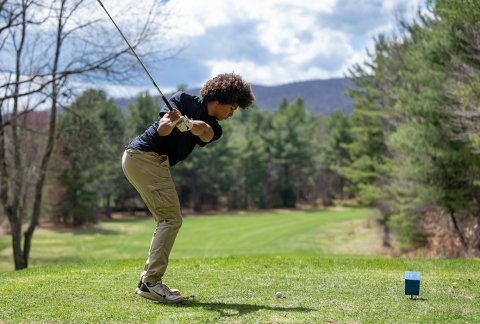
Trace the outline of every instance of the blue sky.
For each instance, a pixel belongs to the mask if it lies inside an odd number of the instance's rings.
[[[381,33],[390,33],[398,29],[398,17],[410,21],[415,17],[417,9],[425,3],[421,0],[262,0],[171,0],[164,3],[164,8],[169,14],[164,40],[173,48],[182,49],[173,58],[156,62],[148,59],[147,66],[163,92],[171,91],[181,84],[191,87],[200,87],[204,82],[218,73],[229,72],[239,73],[249,82],[260,85],[276,85],[299,81],[343,77],[354,63],[365,61],[367,50],[373,47],[373,37]],[[110,86],[106,89],[113,97],[130,93],[135,94],[144,89],[152,89],[147,78],[139,75],[135,80],[114,86]],[[136,2],[125,0],[104,0],[104,6],[117,8],[121,5],[139,7]],[[121,28],[126,26],[120,15],[114,16],[118,11],[114,10],[113,17],[118,20]],[[141,16],[141,10],[135,14]]]

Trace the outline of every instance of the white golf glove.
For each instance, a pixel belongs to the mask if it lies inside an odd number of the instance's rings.
[[[193,127],[193,123],[191,119],[190,119],[186,116],[181,116],[181,118],[177,121],[176,126],[181,132],[183,132],[190,131]]]

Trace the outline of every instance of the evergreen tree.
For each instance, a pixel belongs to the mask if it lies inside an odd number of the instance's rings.
[[[222,136],[219,140],[207,145],[201,149],[195,149],[187,159],[179,163],[172,168],[172,175],[176,184],[182,206],[187,207],[191,206],[197,212],[218,207],[220,197],[224,197],[237,180],[233,178],[233,172],[237,167],[237,160],[230,140],[233,118],[226,123],[222,125],[224,131]]]
[[[290,104],[287,100],[283,100],[278,109],[274,113],[271,123],[263,130],[269,162],[269,182],[270,205],[281,207],[295,207],[298,198],[303,196],[313,187],[313,182],[311,179],[315,165],[315,138],[311,136],[315,126],[315,121],[306,110],[301,99],[298,99]]]
[[[404,217],[409,217],[412,224],[417,225],[427,209],[437,205],[449,217],[455,234],[460,242],[460,249],[466,251],[472,248],[466,238],[466,229],[460,225],[461,215],[478,209],[478,187],[475,181],[479,175],[480,159],[473,153],[470,144],[459,140],[457,122],[454,112],[459,108],[458,100],[465,96],[451,94],[460,88],[456,79],[459,36],[457,30],[452,29],[448,19],[423,18],[424,27],[413,30],[415,42],[404,58],[408,69],[404,69],[398,92],[400,102],[397,111],[401,118],[399,127],[392,137],[392,143],[397,157],[402,159],[402,163],[396,165],[395,172],[398,180],[397,187],[401,193],[401,209],[396,219],[401,219],[398,223],[405,224]],[[455,12],[469,10],[469,6],[455,7]],[[411,243],[412,239],[408,235],[404,235]],[[478,241],[475,247],[478,251]]]
[[[96,211],[99,199],[104,198],[104,204],[108,209],[112,196],[116,190],[118,181],[123,181],[117,176],[120,172],[118,160],[123,149],[122,145],[125,139],[125,121],[121,112],[111,101],[107,100],[106,95],[103,91],[87,90],[60,116],[61,132],[60,142],[62,155],[66,162],[60,177],[65,189],[61,207],[63,220],[78,225],[96,221]]]
[[[393,195],[390,186],[390,174],[392,163],[388,143],[389,134],[396,128],[396,116],[393,109],[397,103],[395,90],[399,77],[399,72],[403,67],[402,54],[408,46],[408,41],[404,40],[398,41],[390,40],[384,35],[379,35],[375,41],[375,50],[373,54],[369,54],[370,62],[366,62],[364,66],[356,65],[351,69],[351,79],[356,86],[349,89],[348,93],[354,100],[354,110],[350,119],[351,132],[353,138],[351,143],[346,145],[351,160],[350,164],[340,167],[339,172],[348,179],[351,185],[349,190],[358,200],[360,204],[377,208],[380,212],[379,222],[383,228],[383,246],[391,246],[389,219],[396,206],[392,203]]]
[[[323,159],[322,163],[325,167],[322,171],[329,175],[329,191],[325,197],[324,204],[329,205],[332,198],[343,200],[345,197],[346,199],[344,190],[346,185],[346,178],[338,172],[350,164],[350,154],[347,146],[352,142],[352,136],[348,117],[341,111],[334,111],[327,119],[328,138],[321,149]]]
[[[99,162],[96,166],[96,176],[92,186],[97,195],[97,199],[101,199],[97,203],[98,206],[103,208],[107,218],[111,218],[111,210],[112,204],[119,203],[118,199],[123,199],[125,191],[132,191],[131,186],[125,178],[122,171],[120,163],[118,163],[119,158],[121,157],[125,147],[127,127],[127,119],[120,109],[110,100],[106,100],[98,105],[99,113],[99,118],[102,124],[101,134],[103,139],[99,144],[101,152],[101,158]]]
[[[130,132],[131,136],[135,136],[144,132],[152,123],[158,116],[161,108],[159,101],[154,97],[150,96],[149,92],[143,92],[137,95],[136,104],[130,104],[129,107],[130,113],[129,124]]]
[[[268,174],[268,160],[266,150],[266,144],[263,138],[264,133],[268,131],[268,124],[271,117],[271,114],[254,106],[249,110],[237,115],[233,127],[233,135],[229,138],[235,150],[235,154],[238,158],[235,159],[234,181],[229,188],[229,207],[235,209],[266,208]]]

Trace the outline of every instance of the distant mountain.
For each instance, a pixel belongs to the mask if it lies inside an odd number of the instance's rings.
[[[353,84],[347,78],[338,78],[336,79],[316,80],[297,82],[274,86],[268,86],[252,85],[252,89],[256,97],[256,104],[260,107],[269,111],[274,111],[285,97],[290,103],[298,98],[303,99],[305,107],[310,111],[321,114],[329,114],[333,111],[340,110],[348,114],[352,112],[352,99],[345,96],[345,92],[348,87],[353,87]],[[120,98],[116,100],[116,104],[128,111],[128,105],[135,102],[136,98]],[[193,95],[199,95],[200,88],[187,90],[187,92]]]
[[[337,79],[317,80],[298,82],[275,86],[261,86],[253,85],[252,89],[257,98],[256,102],[258,106],[265,108],[270,111],[276,109],[284,97],[290,102],[298,98],[303,99],[305,106],[312,111],[317,113],[328,114],[335,110],[341,110],[346,113],[350,113],[352,109],[352,100],[344,95],[348,86],[352,86],[352,82],[345,78]]]

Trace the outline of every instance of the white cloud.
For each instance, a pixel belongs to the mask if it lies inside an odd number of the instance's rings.
[[[285,39],[284,47],[279,47],[277,51],[272,51],[275,55],[265,63],[259,63],[254,60],[248,60],[216,59],[207,61],[207,65],[210,71],[210,77],[220,73],[233,71],[242,75],[251,82],[264,85],[272,85],[302,80],[317,79],[322,79],[342,76],[345,65],[340,62],[347,61],[349,65],[352,58],[358,59],[363,56],[357,54],[348,42],[348,38],[343,34],[327,30],[315,30],[308,42],[303,42],[294,36],[292,39]],[[330,63],[326,63],[339,61],[337,65]]]
[[[207,66],[210,68],[211,76],[227,72],[234,72],[242,75],[251,83],[263,85],[275,85],[304,80],[333,78],[338,76],[338,71],[330,71],[322,69],[316,66],[311,66],[304,69],[297,69],[293,66],[290,67],[279,64],[260,65],[254,62],[244,60],[240,61],[224,60],[217,60],[215,61],[207,62]]]
[[[155,96],[159,95],[158,91],[152,86],[150,87],[138,86],[116,85],[108,85],[104,86],[101,86],[101,89],[113,97],[123,97],[127,94],[130,96],[135,96],[143,92],[148,91],[149,95]],[[176,90],[172,88],[165,88],[160,90],[165,94],[170,93]]]
[[[301,27],[304,16],[300,12],[327,12],[331,11],[336,0],[313,1],[309,0],[272,0],[260,1],[246,0],[242,1],[228,0],[211,0],[207,1],[189,0],[173,0],[168,2],[166,6],[172,13],[175,17],[176,22],[175,29],[172,34],[172,37],[194,37],[206,33],[209,28],[217,27],[241,21],[250,21],[259,23],[260,25],[271,26],[277,25],[292,28],[296,28]],[[281,30],[286,31],[282,27]],[[274,35],[278,36],[278,32]]]
[[[164,39],[168,41],[168,45],[179,46],[187,45],[178,57],[167,61],[152,69],[154,75],[168,66],[168,78],[162,73],[157,81],[163,89],[173,89],[177,84],[186,83],[192,87],[200,86],[209,78],[219,73],[234,71],[241,74],[248,80],[258,84],[271,85],[317,78],[343,77],[354,63],[363,63],[367,57],[366,49],[373,49],[373,36],[395,30],[399,17],[409,20],[415,16],[418,8],[424,5],[425,0],[365,0],[360,2],[353,0],[241,0],[172,0],[164,2],[160,9],[160,14],[168,14],[168,20],[161,19],[157,26]],[[159,4],[159,0],[138,1],[126,0],[101,0],[128,37],[129,28],[140,26],[148,16],[148,10],[153,3]],[[90,4],[79,14],[80,22],[82,17],[103,18],[106,28],[110,23],[96,0],[89,0]],[[108,93],[139,92],[146,87],[127,86],[123,88],[115,86]],[[246,38],[245,29],[250,33]]]
[[[174,33],[177,36],[188,36],[193,37],[204,33],[207,28],[215,27],[228,24],[230,20],[229,18],[228,1],[215,0],[205,1],[197,1],[193,0],[179,1],[169,1],[167,6],[175,17],[177,23]]]
[[[209,77],[221,72],[236,71],[252,82],[264,84],[275,84],[304,79],[334,77],[343,77],[353,63],[362,63],[366,58],[366,48],[372,48],[372,37],[380,32],[388,32],[393,30],[397,24],[396,17],[400,11],[409,18],[414,15],[422,0],[400,0],[372,1],[365,5],[356,1],[344,0],[313,1],[309,0],[269,0],[263,1],[245,0],[241,1],[229,0],[202,1],[194,0],[171,0],[169,4],[178,22],[172,36],[186,40],[196,38],[211,32],[215,28],[234,25],[247,22],[255,26],[257,43],[269,54],[267,63],[264,57],[247,57],[240,60],[227,57],[213,51],[204,55],[208,59],[198,64],[205,64],[209,70]],[[345,28],[332,29],[322,17],[328,19]],[[360,25],[364,28],[363,34],[352,34]],[[242,51],[245,44],[238,44],[238,51]],[[228,46],[236,46],[233,40]],[[191,49],[193,56],[197,49]],[[357,21],[349,21],[353,16]],[[362,38],[359,47],[358,38]],[[357,44],[352,44],[354,37]],[[203,50],[208,50],[208,44]]]

